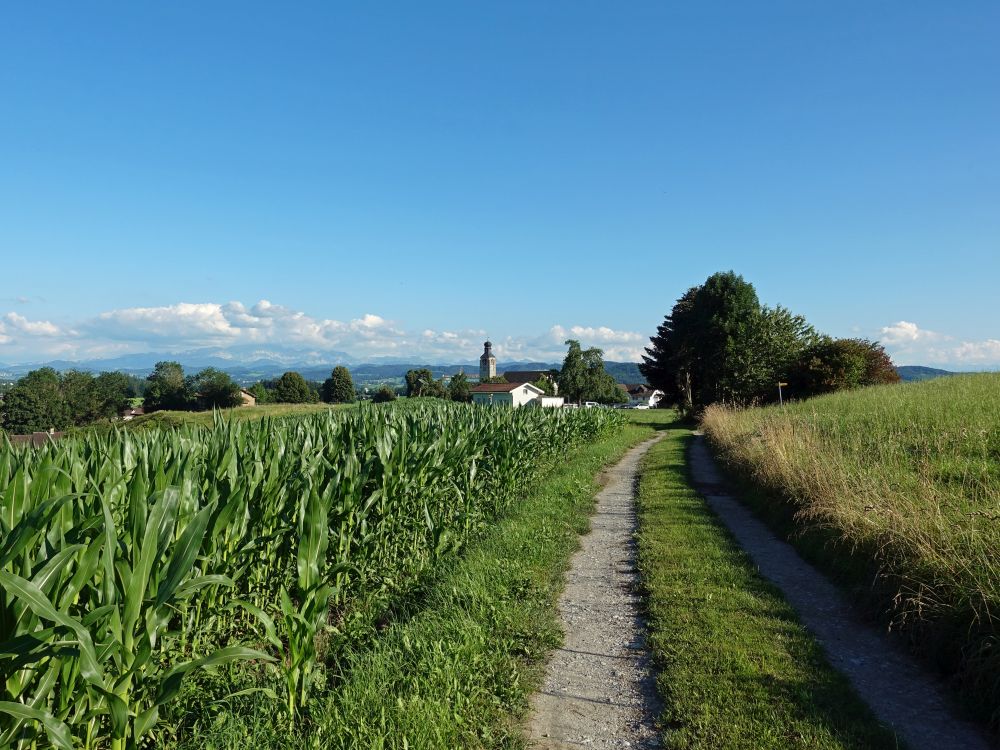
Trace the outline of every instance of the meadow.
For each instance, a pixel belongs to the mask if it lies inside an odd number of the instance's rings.
[[[360,726],[357,715],[341,725],[346,710],[337,696],[350,682],[350,663],[393,631],[396,616],[429,588],[442,566],[513,513],[538,477],[583,444],[599,446],[622,427],[623,417],[609,410],[505,410],[415,403],[406,408],[368,406],[293,419],[225,420],[217,417],[210,430],[190,423],[179,428],[84,434],[37,450],[0,444],[0,660],[6,680],[0,687],[0,747],[126,748],[187,745],[250,704],[289,745],[303,745],[319,733]],[[393,709],[382,702],[366,720],[376,725]],[[604,448],[591,456],[591,463],[611,456]],[[504,652],[488,639],[482,651]],[[230,734],[234,746],[246,741]]]
[[[1000,478],[1000,374],[979,374],[838,393],[784,406],[745,409],[711,406],[704,413],[702,428],[729,470],[742,481],[747,497],[758,512],[785,531],[804,554],[856,591],[857,597],[931,663],[948,674],[970,707],[997,727],[1000,723]]]

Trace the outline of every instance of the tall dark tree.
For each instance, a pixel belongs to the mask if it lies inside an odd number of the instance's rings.
[[[710,276],[695,295],[692,311],[694,334],[700,353],[693,372],[697,404],[702,405],[718,401],[744,402],[756,395],[760,378],[760,360],[755,356],[754,337],[761,329],[761,306],[753,286],[738,275],[731,271]]]
[[[349,370],[343,366],[337,366],[332,370],[331,375],[322,385],[320,394],[323,401],[329,403],[353,403],[356,399],[356,391]]]
[[[283,374],[276,382],[272,393],[274,402],[281,403],[313,403],[319,400],[318,395],[298,372],[291,371]]]
[[[649,385],[664,392],[665,402],[678,404],[685,411],[692,410],[694,400],[693,373],[698,367],[699,352],[694,333],[693,310],[699,287],[692,287],[677,301],[671,311],[657,329],[656,335],[650,338],[651,346],[647,347],[639,368]]]
[[[144,401],[146,411],[171,410],[185,410],[190,409],[193,403],[193,397],[189,390],[182,366],[178,362],[170,361],[160,361],[154,367],[154,371],[147,379],[147,385]]]
[[[471,401],[471,394],[470,387],[467,376],[463,373],[459,372],[452,377],[448,387],[448,393],[451,400],[454,401],[464,403]]]
[[[242,395],[240,387],[228,374],[217,369],[209,367],[204,369],[187,379],[186,385],[188,392],[192,394],[199,408],[203,409],[224,408],[232,408],[242,405]]]
[[[42,368],[29,373],[19,380],[15,386],[6,392],[0,405],[0,423],[7,432],[17,434],[65,429],[73,425],[72,416],[61,391],[61,384],[59,374],[53,368]]]

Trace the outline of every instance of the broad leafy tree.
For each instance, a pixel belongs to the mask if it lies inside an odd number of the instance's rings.
[[[97,389],[93,375],[88,372],[72,370],[62,373],[60,387],[72,424],[81,425],[92,423],[102,418],[103,414],[101,399]]]
[[[31,372],[18,381],[16,385],[5,394],[0,409],[0,419],[3,427],[7,432],[19,434],[52,430],[63,430],[73,425],[72,416],[63,396],[59,374],[53,368],[42,368]]]
[[[187,380],[187,389],[193,396],[200,409],[227,408],[236,407],[242,405],[242,395],[240,387],[228,374],[218,369],[209,367],[202,370]]]
[[[577,402],[582,401],[582,395],[586,388],[586,366],[584,362],[582,349],[578,340],[568,340],[564,343],[569,348],[563,361],[558,380],[560,391],[568,401]]]
[[[405,376],[407,397],[424,397],[449,398],[449,394],[443,380],[435,380],[432,371],[426,368],[408,370]]]
[[[555,390],[551,380],[545,377],[540,377],[531,384],[543,391],[544,395],[553,396]]]
[[[397,396],[396,392],[387,385],[381,385],[376,391],[373,396],[373,402],[378,403],[388,403],[396,400]]]
[[[428,368],[409,369],[405,375],[406,393],[406,397],[417,397],[425,395],[429,395],[426,391],[432,390],[434,381],[433,374]]]
[[[132,398],[138,395],[135,378],[119,372],[103,372],[94,379],[94,385],[97,395],[99,418],[111,420],[117,418],[129,405]]]
[[[187,383],[182,366],[178,362],[170,361],[160,361],[154,367],[154,371],[147,379],[147,385],[144,401],[144,405],[147,411],[170,410],[186,410],[191,408],[194,400]]]
[[[591,401],[608,404],[627,401],[627,395],[617,385],[614,379],[604,368],[603,351],[597,347],[583,350],[578,340],[566,340],[568,349],[558,380],[560,394],[565,396],[567,400],[576,402]]]
[[[305,380],[298,372],[291,371],[283,374],[276,382],[272,394],[274,403],[316,403],[319,399],[318,394]]]
[[[878,343],[863,339],[836,339],[825,337],[803,351],[790,380],[789,395],[793,397],[806,397],[835,391],[873,385],[899,383],[899,375],[882,346]]]
[[[353,403],[356,398],[356,391],[349,370],[343,366],[337,366],[332,370],[331,375],[323,384],[320,391],[322,401],[329,403]]]

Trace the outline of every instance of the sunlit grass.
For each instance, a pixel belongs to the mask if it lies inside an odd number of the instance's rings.
[[[771,499],[760,501],[764,511],[785,508],[793,514],[793,527],[813,553],[874,592],[874,599],[894,627],[905,631],[918,648],[954,675],[972,701],[996,719],[1000,703],[1000,557],[1000,375],[980,374],[839,393],[782,407],[740,410],[712,406],[702,421],[710,440],[730,467],[763,489]]]

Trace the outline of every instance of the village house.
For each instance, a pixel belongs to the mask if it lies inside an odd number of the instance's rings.
[[[664,394],[661,390],[651,388],[647,385],[643,384],[626,384],[619,386],[629,395],[629,406],[655,408]]]
[[[481,405],[503,405],[516,407],[528,405],[533,401],[545,396],[544,391],[529,383],[480,383],[470,388],[473,403]]]

